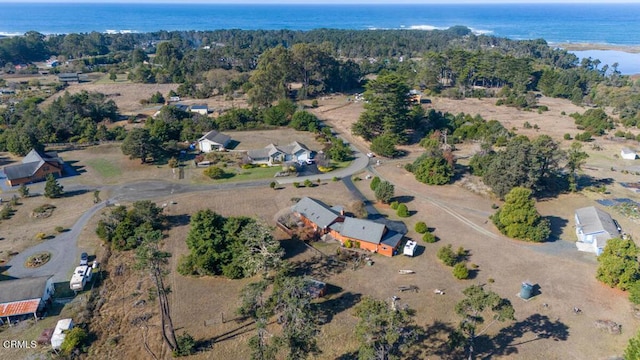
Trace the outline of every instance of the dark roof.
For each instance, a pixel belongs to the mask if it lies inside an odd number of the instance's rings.
[[[378,244],[381,242],[385,231],[385,225],[373,221],[347,217],[344,221],[340,234],[345,237],[360,240],[371,243]]]
[[[43,296],[47,282],[51,276],[44,276],[42,277],[25,278],[10,280],[0,281],[0,304],[5,303],[34,299],[39,299]]]
[[[397,248],[401,241],[403,237],[403,234],[392,230],[388,230],[384,235],[381,241],[381,243],[392,247],[393,248]]]
[[[33,176],[38,169],[45,163],[54,163],[61,166],[63,163],[62,159],[58,156],[56,152],[39,152],[33,149],[22,159],[22,164],[10,165],[4,167],[4,172],[8,180],[18,179]]]
[[[338,219],[340,215],[329,207],[329,206],[318,200],[307,197],[303,197],[296,205],[294,205],[292,210],[300,214],[322,228],[326,228]]]
[[[202,110],[207,109],[208,111],[208,106],[206,105],[192,105],[191,108],[191,110]]]
[[[230,136],[219,132],[215,130],[213,130],[202,136],[198,141],[206,140],[205,139],[217,144],[226,145],[231,140]]]

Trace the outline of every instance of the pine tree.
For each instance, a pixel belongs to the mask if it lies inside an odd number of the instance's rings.
[[[54,174],[49,174],[46,179],[45,189],[44,196],[48,198],[58,198],[62,196],[63,192],[63,186],[59,184],[53,175]]]

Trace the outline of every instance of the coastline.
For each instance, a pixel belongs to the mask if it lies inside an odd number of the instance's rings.
[[[640,53],[640,45],[617,45],[613,44],[593,43],[556,43],[548,42],[549,46],[561,48],[570,51],[585,51],[589,50],[614,51],[619,51],[629,53],[636,54]]]

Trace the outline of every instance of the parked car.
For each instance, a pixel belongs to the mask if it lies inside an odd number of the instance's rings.
[[[83,252],[80,257],[80,265],[82,266],[84,265],[88,265],[88,254],[85,252]]]
[[[375,157],[375,154],[371,152],[367,153],[367,155],[370,159],[371,158]]]

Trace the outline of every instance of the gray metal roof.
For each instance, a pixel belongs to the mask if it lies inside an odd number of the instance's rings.
[[[207,133],[198,140],[199,141],[205,140],[205,139],[217,144],[224,146],[226,146],[231,139],[232,138],[228,135],[224,134],[215,130],[212,130]]]
[[[302,215],[323,229],[329,227],[332,223],[338,219],[340,215],[336,212],[332,210],[329,206],[318,200],[307,197],[305,197],[293,206],[292,210]]]
[[[590,234],[595,235],[598,243],[597,247],[603,247],[607,240],[619,236],[618,228],[609,214],[593,206],[582,208],[575,210],[578,223],[575,225],[582,227],[582,232],[586,235]]]
[[[53,275],[47,276],[0,281],[0,303],[4,303],[34,299],[40,298],[44,295],[44,291],[48,280]]]
[[[29,177],[34,175],[35,173],[45,162],[54,163],[61,166],[63,163],[62,159],[58,157],[56,152],[50,152],[42,153],[32,149],[23,159],[21,164],[5,166],[4,169],[5,174],[8,180],[11,180]]]
[[[384,236],[381,241],[381,243],[392,247],[393,248],[397,248],[401,241],[403,237],[403,234],[392,230],[388,230],[384,235]]]
[[[379,244],[381,241],[385,231],[385,225],[383,224],[368,220],[346,217],[344,221],[342,231],[339,233],[343,236],[375,244]]]
[[[275,144],[269,144],[262,149],[250,150],[247,153],[248,156],[253,159],[266,159],[275,154],[279,152],[285,154],[290,155],[294,155],[301,151],[311,151],[303,144],[295,141],[285,146],[279,146]]]

